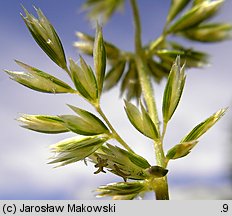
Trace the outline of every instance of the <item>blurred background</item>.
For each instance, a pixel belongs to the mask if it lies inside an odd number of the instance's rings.
[[[23,129],[15,120],[20,113],[35,114],[48,114],[55,115],[72,113],[65,104],[72,104],[93,111],[91,107],[83,100],[76,96],[70,95],[52,95],[35,92],[24,87],[10,80],[6,74],[1,71],[0,76],[0,117],[1,121],[0,140],[0,199],[95,199],[94,191],[98,186],[122,180],[114,175],[101,173],[93,176],[95,169],[92,164],[85,165],[81,162],[55,169],[46,163],[52,155],[48,146],[73,135],[72,134],[52,135],[41,134]],[[226,115],[208,132],[201,138],[197,147],[185,158],[170,162],[169,171],[170,199],[232,199],[232,193],[232,120],[232,89],[231,85],[232,81],[232,41],[226,41],[215,45],[192,43],[188,44],[211,54],[210,66],[203,69],[192,69],[187,71],[187,83],[179,106],[168,128],[164,147],[166,151],[175,144],[197,124],[208,117],[222,107],[230,106]],[[51,74],[70,83],[68,77],[43,52],[33,40],[20,17],[22,10],[20,4],[24,5],[30,12],[34,13],[33,5],[42,9],[57,31],[62,41],[67,56],[78,60],[79,53],[72,45],[76,40],[75,31],[80,31],[94,35],[93,25],[86,18],[86,14],[81,12],[80,8],[84,1],[80,0],[59,1],[55,0],[44,1],[34,0],[13,0],[9,1],[1,1],[0,14],[0,45],[1,51],[0,68],[14,70],[19,69],[13,59],[17,59]],[[105,93],[102,99],[102,106],[112,123],[124,139],[140,154],[148,159],[151,164],[155,164],[152,144],[132,127],[126,117],[123,107],[123,102],[119,98],[119,90],[115,88],[109,92]],[[141,16],[144,44],[159,36],[163,27],[171,0],[161,1],[144,1],[138,0]],[[127,1],[124,10],[120,13],[116,13],[103,29],[104,38],[125,50],[133,50],[133,28],[131,10]],[[226,1],[216,21],[232,22],[232,1]],[[164,79],[159,85],[155,83],[155,94],[159,110],[161,110],[162,93],[166,82]],[[154,198],[151,194],[144,197],[148,199]],[[92,60],[88,58],[84,58],[91,64]]]

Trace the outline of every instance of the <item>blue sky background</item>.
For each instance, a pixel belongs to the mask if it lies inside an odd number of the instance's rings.
[[[0,144],[0,199],[94,199],[93,191],[97,186],[122,180],[110,174],[93,175],[94,169],[92,163],[87,167],[81,162],[64,167],[55,169],[50,165],[45,164],[52,155],[49,150],[49,146],[72,134],[56,135],[50,135],[40,134],[20,128],[18,124],[14,119],[18,117],[20,113],[37,114],[67,114],[72,112],[64,104],[71,104],[94,111],[87,103],[78,97],[70,95],[52,95],[35,92],[19,85],[11,80],[2,72],[0,76],[0,117],[1,121]],[[11,0],[9,1],[1,1],[0,14],[0,44],[1,52],[0,69],[20,69],[12,60],[17,59],[41,69],[69,82],[68,77],[47,57],[33,40],[19,15],[22,10],[20,4],[24,5],[29,11],[34,13],[33,4],[41,9],[55,27],[63,43],[67,57],[72,57],[77,60],[79,53],[72,45],[75,40],[75,31],[81,31],[94,35],[94,30],[86,18],[84,13],[80,13],[80,6],[84,1],[70,0],[66,1],[58,0],[39,1],[23,0]],[[201,139],[199,144],[188,157],[170,163],[169,170],[169,177],[171,197],[175,199],[184,199],[204,198],[208,199],[232,197],[232,190],[227,176],[229,171],[228,162],[231,155],[231,122],[232,114],[231,107],[225,117]],[[197,124],[222,107],[232,106],[232,90],[231,86],[232,74],[232,40],[214,45],[203,45],[189,42],[189,46],[194,46],[211,54],[211,66],[204,69],[192,69],[187,72],[187,84],[181,102],[168,128],[165,143],[165,151],[175,144],[190,130]],[[118,89],[114,89],[103,96],[102,101],[102,106],[109,118],[125,140],[133,146],[136,151],[147,158],[154,165],[155,159],[152,154],[153,149],[150,141],[138,134],[129,123],[123,109],[123,102],[118,99]],[[139,4],[143,28],[143,42],[147,43],[159,35],[162,29],[170,2],[169,0],[164,1],[140,0]],[[131,11],[127,2],[124,12],[114,15],[112,19],[103,29],[104,38],[125,50],[133,50],[133,29]],[[232,1],[226,1],[222,9],[222,13],[218,15],[217,21],[232,22]],[[158,106],[160,109],[165,80],[159,85],[155,85],[155,92]],[[209,195],[206,190],[215,191]]]

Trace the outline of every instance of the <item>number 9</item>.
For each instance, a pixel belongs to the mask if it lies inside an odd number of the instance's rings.
[[[228,212],[228,204],[223,204],[223,212]]]

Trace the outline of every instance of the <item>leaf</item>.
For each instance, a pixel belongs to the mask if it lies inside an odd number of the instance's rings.
[[[74,42],[73,46],[77,48],[83,53],[89,55],[91,55],[92,57],[93,53],[93,44],[92,44],[88,42],[81,42],[77,41],[79,42]]]
[[[190,49],[186,51],[185,58],[184,58],[186,61],[186,68],[190,68],[195,67],[201,68],[208,65],[208,63],[209,55],[206,53],[197,51]]]
[[[192,49],[193,48],[186,48],[175,42],[169,42],[170,46],[174,49],[179,49],[179,50],[184,52],[184,54],[181,59],[182,61],[182,65],[185,61],[186,68],[198,67],[202,67],[209,64],[208,63],[209,55],[206,53]]]
[[[194,0],[193,3],[193,5],[195,5],[203,3],[205,0]]]
[[[63,125],[67,128],[75,133],[88,136],[99,134],[101,134],[101,132],[97,132],[92,129],[92,125],[87,122],[84,120],[82,118],[71,115],[62,115],[58,117],[63,121]]]
[[[193,28],[182,33],[182,35],[191,40],[202,42],[217,42],[225,40],[230,38],[231,36],[230,32],[231,34],[232,26],[229,24],[214,23],[212,24],[207,24],[198,26],[200,27]]]
[[[212,127],[225,113],[227,109],[228,108],[223,108],[225,109],[220,109],[219,111],[215,113],[204,121],[199,124],[191,131],[181,140],[181,143],[186,142],[188,142],[196,140],[200,137]]]
[[[144,134],[145,134],[149,137],[153,138],[154,139],[158,139],[159,137],[159,133],[156,127],[156,126],[150,117],[149,113],[147,112],[141,102],[140,104],[142,112],[143,126]]]
[[[138,108],[131,103],[127,101],[125,101],[125,110],[127,114],[128,118],[133,126],[140,132],[146,136],[152,139],[157,139],[159,138],[159,134],[157,129],[154,123],[151,119],[148,113],[145,109],[141,103],[140,104],[142,112],[142,113],[140,112]]]
[[[77,37],[81,40],[85,42],[88,42],[93,44],[94,42],[94,37],[91,36],[85,33],[81,32],[80,33],[79,31],[75,33],[76,37]]]
[[[194,27],[205,21],[214,15],[218,10],[224,1],[222,0],[218,0],[216,1],[205,1],[202,3],[195,6],[188,11],[181,17],[169,28],[168,32],[170,33],[174,33],[189,29]]]
[[[83,71],[86,75],[86,82],[88,83],[85,83],[87,88],[88,88],[88,90],[93,99],[97,99],[98,95],[97,82],[94,74],[90,66],[86,64],[86,63],[82,57],[80,55],[80,61],[81,67]]]
[[[101,126],[103,125],[97,123],[93,125],[93,121],[91,118],[91,122],[89,118],[84,119],[81,117],[79,117],[71,115],[61,115],[60,118],[63,122],[63,125],[75,133],[82,135],[91,136],[91,135],[104,134],[109,132],[105,128]],[[95,119],[94,122],[96,122]]]
[[[126,74],[123,79],[120,90],[121,94],[121,96],[124,94],[126,94],[126,99],[129,101],[134,98],[137,99],[138,102],[141,95],[142,91],[138,76],[138,72],[134,61],[130,61],[129,64],[128,70],[126,73]]]
[[[167,77],[170,71],[171,70],[166,69],[162,64],[157,62],[152,59],[148,59],[147,62],[149,69],[156,82],[159,82],[163,79],[161,78]]]
[[[146,159],[141,156],[134,153],[133,153],[126,151],[127,156],[128,156],[129,160],[135,165],[144,169],[148,168],[149,166],[150,168],[150,165]],[[125,151],[125,150],[122,149],[122,151]]]
[[[72,105],[68,105],[73,111],[86,121],[93,125],[93,127],[97,127],[103,131],[107,132],[108,130],[108,129],[104,123],[97,117],[91,113],[85,110],[79,108]]]
[[[21,62],[16,60],[16,62],[19,66],[23,67],[26,71],[27,72],[22,72],[5,70],[5,72],[9,74],[10,78],[23,85],[34,90],[41,92],[57,94],[58,93],[74,93],[75,91],[67,84],[53,76],[42,71],[38,69],[25,64]]]
[[[191,0],[172,0],[170,8],[168,13],[167,20],[168,23],[172,21],[187,5],[190,1]]]
[[[96,101],[98,97],[98,92],[96,80],[95,76],[90,66],[88,66],[82,58],[81,56],[80,59],[81,67],[78,66],[71,58],[69,59],[70,63],[70,69],[73,81],[77,89],[83,97],[90,101]]]
[[[88,92],[87,84],[88,85],[90,84],[87,82],[85,74],[81,68],[71,59],[69,59],[70,65],[71,76],[76,88],[80,93],[83,97],[89,100],[91,100],[93,99],[89,93]]]
[[[89,55],[92,55],[93,53],[94,39],[95,38],[91,36],[82,32],[76,32],[76,36],[82,41],[75,42],[74,45],[76,47],[80,49],[81,49],[81,51]],[[116,47],[116,46],[111,43],[108,42],[104,40],[104,44],[106,52],[106,55],[108,59],[110,59],[114,60],[119,58],[120,53],[120,49]]]
[[[198,142],[197,140],[193,140],[188,142],[183,142],[179,144],[174,146],[174,147],[169,150],[166,156],[166,158],[170,160],[171,159],[176,159],[181,158],[189,154],[190,152],[195,146]]]
[[[142,116],[139,110],[136,106],[131,103],[127,101],[125,101],[125,110],[128,117],[131,123],[139,132],[144,133],[143,130],[143,121]]]
[[[119,59],[121,57],[120,55],[121,53],[119,52],[121,52],[119,48],[115,46],[115,45],[104,40],[104,44],[106,52],[106,55],[108,59],[113,60]]]
[[[163,99],[163,107],[162,105],[163,117],[165,123],[166,123],[170,120],[176,109],[180,100],[183,90],[185,82],[186,77],[184,71],[184,65],[182,68],[180,65],[180,59],[179,55],[176,59],[175,63],[173,65],[170,73],[168,79],[164,92]]]
[[[141,192],[145,192],[147,190],[146,185],[144,181],[136,181],[134,182],[125,182],[113,183],[103,186],[101,186],[96,190],[98,193],[97,197],[103,197],[110,196],[115,200],[120,200],[133,199],[138,196]]]
[[[180,50],[174,50],[164,49],[161,49],[157,50],[157,55],[160,56],[164,56],[175,57],[179,55],[184,55],[184,51]]]
[[[107,141],[108,137],[100,135],[96,136],[92,136],[88,137],[79,136],[66,139],[61,141],[56,144],[51,146],[52,151],[58,155],[54,155],[54,160],[53,160],[48,164],[59,163],[61,164],[58,166],[62,166],[82,160],[92,154]]]
[[[54,28],[48,20],[44,15],[40,9],[35,8],[36,11],[38,16],[38,20],[31,14],[29,14],[27,10],[23,7],[23,9],[26,15],[25,17],[21,14],[22,17],[28,29],[33,37],[37,43],[42,49],[51,59],[53,61],[59,66],[64,69],[68,68],[67,67],[66,64],[66,60],[64,50],[61,42]]]
[[[88,0],[82,5],[83,9],[89,11],[88,14],[89,19],[94,20],[94,21],[99,18],[99,16],[101,17],[103,22],[106,23],[115,12],[122,9],[124,4],[124,0],[109,0],[105,1],[93,0]]]
[[[94,154],[89,157],[92,162],[96,164],[98,163],[99,158],[100,158],[105,161],[106,161],[107,165],[105,167],[111,172],[126,179],[144,179],[148,176],[145,170],[151,166],[146,159],[139,155],[128,151],[113,145],[108,144],[105,146],[103,146],[97,150]]]
[[[39,115],[34,115],[22,114],[17,120],[22,123],[23,123],[22,127],[35,131],[45,133],[49,133],[53,134],[57,133],[61,133],[69,131],[66,127],[63,126],[62,122],[57,116]]]
[[[122,74],[123,74],[126,62],[124,61],[119,61],[118,63],[113,66],[107,74],[105,78],[105,82],[104,89],[107,90],[108,90],[115,86],[119,81],[122,76]]]
[[[99,25],[97,25],[96,34],[94,44],[93,56],[94,58],[94,65],[96,76],[98,88],[99,96],[100,97],[102,91],[104,79],[105,79],[106,60],[106,55],[103,38],[102,33],[102,31]]]

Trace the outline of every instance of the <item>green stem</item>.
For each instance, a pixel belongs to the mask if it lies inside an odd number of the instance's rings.
[[[166,191],[167,189],[167,178],[165,177],[161,178],[154,178],[150,181],[149,182],[149,186],[155,191],[156,195],[156,199],[159,200],[169,200],[169,195]]]
[[[152,41],[149,45],[148,55],[151,57],[153,54],[154,56],[154,53],[157,47],[161,44],[162,44],[165,39],[165,37],[166,36],[162,35],[161,36],[156,39],[157,40]]]
[[[140,83],[142,88],[143,95],[147,105],[150,115],[156,126],[160,135],[159,120],[155,100],[153,94],[154,94],[151,82],[149,76],[149,70],[146,63],[146,57],[143,50],[142,46],[141,33],[141,29],[140,18],[136,0],[130,0],[131,5],[133,13],[134,24],[135,30],[135,46],[136,56],[135,58],[139,76]],[[154,191],[156,195],[156,199],[169,199],[168,187],[167,180],[167,176],[162,178],[158,178],[153,180],[151,186]],[[166,160],[163,149],[163,141],[161,137],[160,140],[155,142],[154,143],[157,165],[162,167],[166,167]],[[157,43],[161,43],[164,39],[160,38]]]
[[[157,112],[156,103],[153,96],[154,92],[153,91],[152,85],[150,81],[149,73],[149,69],[147,67],[146,61],[142,55],[137,55],[135,59],[136,60],[136,64],[139,76],[139,79],[143,94],[146,104],[148,108],[148,111],[157,128],[158,132],[159,133],[160,133],[160,129],[159,124],[160,124]]]
[[[142,50],[142,46],[141,31],[141,27],[139,11],[138,9],[136,0],[130,0],[133,13],[134,22],[135,34],[135,46],[136,52],[137,54],[141,52]]]
[[[151,186],[155,192],[157,201],[158,200],[169,200],[169,196],[168,185],[167,176],[160,178],[155,178],[152,182]],[[163,148],[163,144],[162,139],[160,140],[155,142],[154,145],[156,156],[157,165],[162,167],[165,168],[167,167],[167,162],[166,158],[164,154]]]
[[[128,150],[128,151],[133,153],[134,152],[129,146],[120,136],[116,131],[109,121],[107,117],[105,115],[100,106],[95,106],[95,107],[97,111],[105,121],[110,129],[112,133],[113,138],[115,138],[124,148]]]
[[[150,114],[152,119],[155,123],[157,127],[157,128],[159,132],[159,122],[156,105],[153,95],[153,90],[152,85],[150,81],[149,74],[149,70],[147,66],[145,58],[144,51],[142,47],[141,36],[141,26],[140,22],[139,13],[137,5],[136,0],[130,0],[133,12],[134,21],[135,33],[135,48],[136,54],[135,59],[139,75],[139,78],[142,89],[143,94],[148,107],[148,110]]]
[[[165,122],[163,122],[163,127],[161,139],[163,143],[163,141],[166,131],[167,127],[167,123]]]

